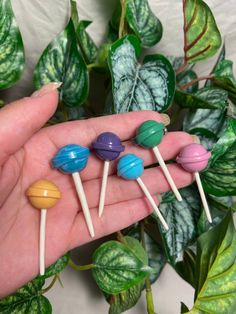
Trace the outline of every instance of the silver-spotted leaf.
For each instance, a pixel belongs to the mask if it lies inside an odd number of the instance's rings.
[[[163,31],[161,22],[155,15],[151,9],[149,5],[148,0],[125,0],[126,8],[126,18],[128,22],[130,27],[132,28],[136,35],[141,41],[142,47],[151,47],[160,41],[162,36]]]
[[[93,276],[100,289],[109,294],[116,294],[125,291],[130,288],[143,281],[146,277],[152,270],[147,264],[144,264],[142,260],[140,260],[138,256],[134,254],[134,250],[132,250],[126,245],[117,241],[108,241],[100,246],[93,254],[93,261],[94,267],[92,270]],[[139,243],[140,247],[142,245]]]
[[[77,30],[76,28],[77,37],[79,41],[79,45],[84,57],[86,61],[86,62],[90,64],[95,62],[97,57],[98,49],[96,45],[90,36],[85,29],[93,22],[85,20],[84,21],[80,21]]]
[[[211,109],[225,109],[225,108],[227,104],[228,94],[225,90],[214,87],[206,87],[199,89],[196,93],[192,94],[178,90],[176,90],[175,95],[175,102],[180,106],[185,108],[198,109],[196,108]]]
[[[43,278],[38,277],[26,285],[19,289],[14,293],[4,299],[0,300],[0,313],[5,314],[27,314],[31,313],[46,314],[52,314],[52,308],[50,303],[47,298],[44,297],[40,292],[45,282]]]
[[[138,63],[137,58],[140,54],[141,49],[139,40],[134,35],[128,35],[114,43],[111,47],[109,58],[109,65],[112,77],[113,94],[115,113],[142,110],[154,110],[159,112],[164,111],[168,108],[172,101],[175,89],[175,74],[169,61],[163,55],[150,55],[145,57],[142,64]]]
[[[196,79],[197,79],[197,74],[192,70],[187,70],[189,71],[185,71],[183,75],[179,75],[183,73],[180,73],[176,78],[176,83],[179,88],[183,87],[186,83],[187,84],[192,81]],[[185,92],[189,93],[193,93],[197,92],[199,83],[197,82],[193,84],[185,89]]]
[[[52,276],[58,273],[59,273],[68,265],[70,256],[69,253],[67,253],[61,257],[52,265],[47,268],[44,275],[43,274],[43,278],[47,278]]]
[[[236,194],[236,119],[229,119],[228,124],[223,134],[220,138],[217,143],[213,145],[212,152],[212,156],[209,161],[208,167],[205,171],[201,173],[202,182],[205,190],[210,194],[217,196],[227,196]]]
[[[221,36],[216,23],[213,15],[209,7],[204,1],[200,0],[184,0],[184,25],[185,47],[185,60],[189,63],[194,63],[198,61],[206,59],[214,55],[221,46]]]
[[[208,313],[215,314],[230,314],[236,312],[236,233],[231,213],[228,213],[221,223],[199,237],[197,244],[197,259],[196,268],[198,276],[196,278],[195,302],[193,308],[187,313],[196,314]]]
[[[192,186],[179,190],[183,198],[183,202],[179,202],[175,199],[166,203],[162,202],[159,206],[159,208],[165,218],[167,223],[169,227],[169,231],[165,231],[159,222],[156,214],[152,214],[156,219],[159,225],[159,229],[161,233],[164,243],[166,253],[171,264],[174,265],[181,256],[184,249],[196,240],[197,234],[197,223],[199,219],[201,212],[201,204],[198,192],[195,186],[193,184]]]
[[[164,253],[162,249],[159,244],[155,241],[153,239],[147,232],[144,232],[145,250],[147,254],[148,258],[148,265],[154,269],[155,273],[150,274],[149,278],[151,282],[152,283],[153,283],[157,280],[161,273],[161,272],[167,261]],[[130,230],[128,234],[131,237],[133,237],[138,240],[140,239],[140,232],[139,228],[135,227]]]
[[[63,83],[60,89],[60,98],[63,103],[68,106],[78,106],[85,102],[88,95],[88,74],[86,65],[77,47],[76,36],[73,22],[71,19],[66,27],[47,47],[44,51],[39,60],[34,72],[34,81],[36,88],[40,88],[43,85],[50,82],[61,82]]]
[[[109,312],[109,314],[120,314],[126,311],[134,306],[138,301],[141,295],[143,284],[138,284],[134,286],[125,291],[115,295],[106,295],[107,300],[110,305]]]
[[[0,89],[10,88],[15,82],[19,80],[23,72],[24,67],[25,63],[24,50],[22,39],[12,8],[10,0],[1,0],[0,3]]]

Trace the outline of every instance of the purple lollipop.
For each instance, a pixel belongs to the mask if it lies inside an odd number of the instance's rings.
[[[115,134],[111,132],[105,132],[101,134],[97,137],[97,139],[92,144],[93,149],[95,150],[96,154],[100,159],[104,160],[104,166],[102,183],[100,196],[99,209],[99,217],[101,217],[104,208],[105,198],[106,189],[108,176],[109,168],[110,161],[114,160],[118,158],[121,152],[123,152],[125,148],[122,144],[120,138]]]

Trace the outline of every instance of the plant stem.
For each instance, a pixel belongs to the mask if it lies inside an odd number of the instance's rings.
[[[184,71],[187,66],[188,66],[187,62],[184,63],[184,64],[179,67],[176,71],[176,75],[177,75],[183,71]]]
[[[126,31],[125,30],[125,20],[126,8],[125,1],[127,0],[120,0],[121,6],[121,15],[119,27],[119,38],[121,38],[124,34],[125,36]]]
[[[123,242],[123,235],[121,231],[117,231],[117,239],[119,242]]]
[[[182,91],[186,89],[196,83],[203,80],[213,79],[214,77],[211,75],[207,75],[209,76],[205,76],[197,78],[182,86],[180,89]]]
[[[83,266],[79,265],[76,265],[70,258],[68,265],[69,263],[69,267],[70,265],[74,270],[79,271],[89,270],[93,268],[94,266],[94,264],[82,265]]]
[[[41,294],[43,294],[49,291],[53,286],[58,278],[57,274],[56,274],[53,279],[49,285],[49,286],[44,289],[41,290]]]
[[[155,312],[153,300],[152,290],[150,281],[149,277],[145,280],[146,290],[146,294],[147,312],[149,314],[155,314]],[[145,246],[144,229],[144,221],[141,221],[140,224],[140,237],[142,245],[145,251]]]

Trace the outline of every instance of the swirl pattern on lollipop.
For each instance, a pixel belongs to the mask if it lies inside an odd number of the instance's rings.
[[[148,120],[141,124],[137,130],[135,140],[138,145],[148,148],[152,148],[156,146],[161,142],[164,135],[165,126],[163,123],[159,123],[153,120]]]
[[[140,177],[144,171],[144,168],[143,163],[144,163],[143,159],[133,154],[128,154],[124,156],[119,159],[117,167],[118,172],[118,176],[120,176],[127,180],[134,180]]]
[[[192,173],[195,172],[199,172],[203,170],[207,167],[208,161],[211,156],[211,153],[204,148],[201,144],[192,143],[184,147],[179,154],[176,159],[177,163],[181,164],[182,167],[187,171]]]
[[[115,134],[111,132],[104,132],[97,137],[96,141],[93,142],[92,145],[96,152],[96,155],[103,160],[109,161],[114,160],[120,155],[120,153],[124,151],[124,147],[121,142],[119,137]]]
[[[88,148],[80,146],[80,145],[73,144],[69,144],[61,148],[51,161],[52,165],[52,167],[58,169],[62,172],[68,174],[70,174],[81,171],[86,167],[88,159],[90,152]]]

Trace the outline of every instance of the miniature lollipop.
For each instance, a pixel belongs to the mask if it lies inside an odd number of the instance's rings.
[[[35,182],[27,189],[26,194],[28,196],[29,200],[34,207],[41,210],[40,233],[40,245],[39,243],[40,249],[39,259],[40,271],[40,275],[44,275],[45,271],[45,236],[46,216],[47,210],[55,205],[59,199],[60,199],[61,195],[59,190],[55,184],[47,180],[40,180]]]
[[[143,161],[144,160],[133,154],[127,154],[120,158],[118,162],[118,175],[127,180],[134,180],[136,179],[141,188],[148,199],[160,220],[166,230],[170,229],[169,228],[161,213],[147,188],[143,182],[140,177],[144,171]]]
[[[92,146],[95,150],[98,157],[104,161],[103,177],[102,182],[100,197],[99,206],[99,216],[100,218],[103,213],[104,206],[105,200],[105,196],[107,184],[107,183],[110,161],[114,160],[119,157],[120,153],[124,151],[124,147],[121,143],[120,139],[119,138],[116,134],[110,132],[106,132],[101,134],[97,137],[97,139],[92,144]]]
[[[71,144],[65,146],[61,148],[52,160],[52,166],[58,169],[62,172],[66,174],[72,174],[75,186],[80,200],[84,215],[91,237],[94,237],[94,230],[90,213],[87,202],[79,172],[83,170],[86,166],[90,153],[89,149],[75,144]]]
[[[164,135],[165,126],[163,123],[159,123],[153,120],[147,120],[147,121],[141,124],[137,130],[135,141],[139,145],[146,148],[152,148],[157,160],[161,167],[168,182],[178,201],[182,201],[182,198],[175,184],[161,155],[157,146],[161,142]]]
[[[189,172],[194,173],[197,184],[202,201],[205,212],[209,222],[212,223],[212,220],[210,212],[205,195],[199,174],[199,172],[203,170],[207,167],[208,161],[211,156],[211,153],[206,150],[201,144],[192,143],[184,147],[179,154],[176,159],[177,163],[179,163],[185,170]]]

